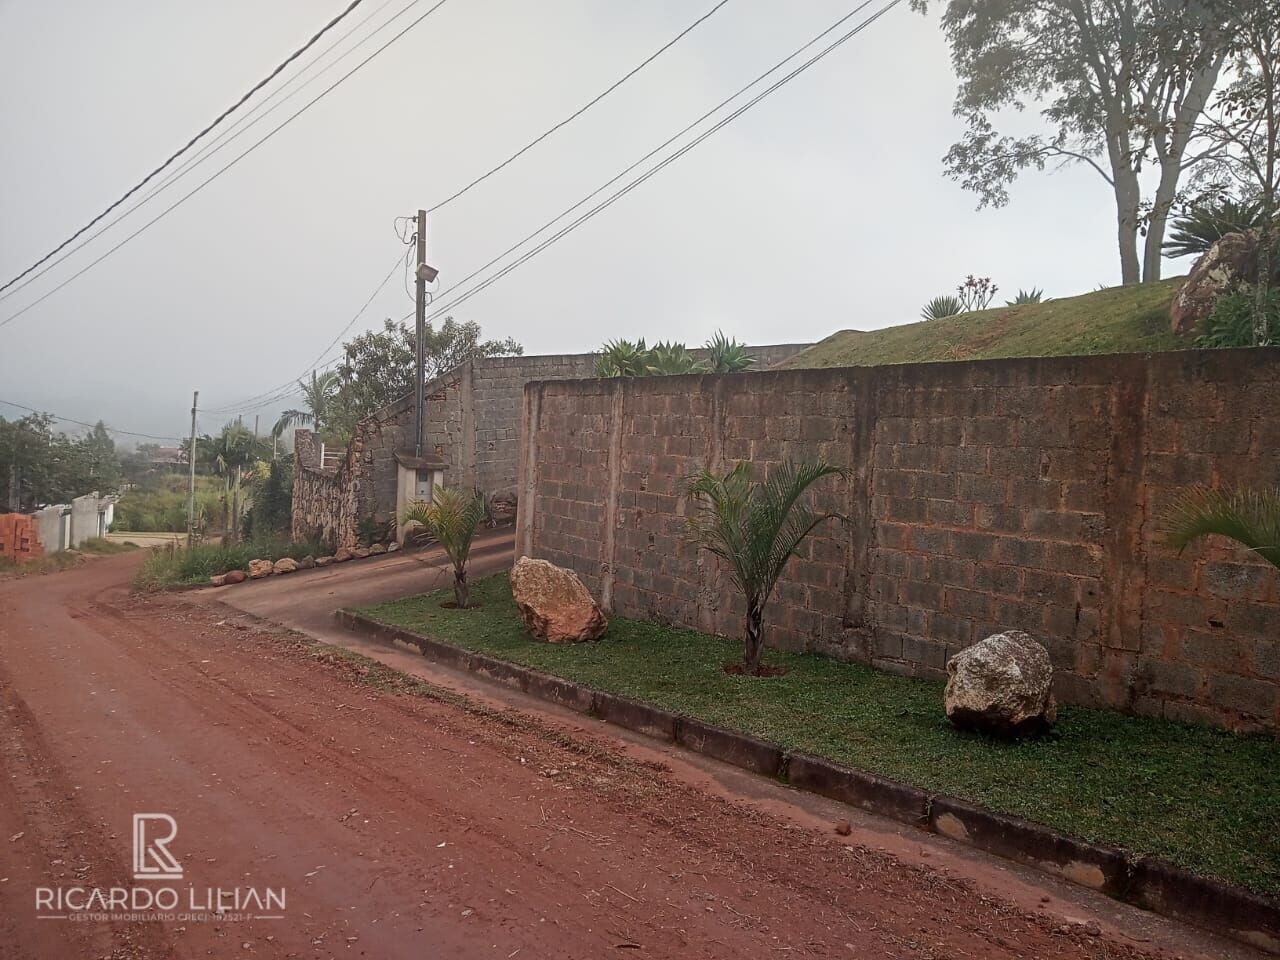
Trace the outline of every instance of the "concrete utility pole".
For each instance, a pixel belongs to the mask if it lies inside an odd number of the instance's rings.
[[[193,405],[191,411],[191,429],[189,453],[189,491],[187,517],[187,547],[188,551],[192,550],[194,537],[195,507],[196,434],[197,424],[198,391],[193,391]]]
[[[416,302],[416,329],[415,420],[415,456],[421,458],[423,454],[425,423],[425,318],[427,271],[426,256],[426,211],[420,208],[417,212],[417,267],[415,272]]]

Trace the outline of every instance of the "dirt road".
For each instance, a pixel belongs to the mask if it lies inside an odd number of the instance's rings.
[[[941,874],[694,787],[590,732],[571,736],[534,717],[476,706],[216,608],[198,595],[132,598],[126,584],[140,558],[125,555],[63,574],[0,585],[0,957],[294,957],[447,958],[750,957],[1122,958],[1155,955],[1106,930],[1094,937]],[[51,919],[58,911],[36,911],[36,889],[160,887],[133,877],[133,815],[169,813],[179,829],[169,848],[182,866],[182,909],[189,891],[228,890],[286,891],[283,909],[233,905],[222,914],[195,911],[165,920],[134,920],[117,912],[103,920]]]

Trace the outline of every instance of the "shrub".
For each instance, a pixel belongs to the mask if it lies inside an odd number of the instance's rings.
[[[1204,320],[1196,344],[1201,347],[1214,348],[1246,347],[1254,345],[1254,319],[1255,297],[1250,290],[1246,289],[1220,296],[1214,304],[1212,311]],[[1268,343],[1280,339],[1280,290],[1270,290],[1267,311]]]
[[[297,559],[318,553],[316,544],[278,540],[252,543],[200,544],[189,550],[177,545],[151,549],[134,583],[142,589],[156,590],[178,585],[204,583],[212,576],[221,575],[233,569],[248,570],[250,560],[257,559],[277,560],[286,556]]]
[[[962,308],[962,312],[971,312],[986,309],[990,304],[998,290],[997,285],[988,277],[976,277],[970,274],[964,282],[957,287],[957,292]]]
[[[960,299],[953,295],[941,295],[934,298],[926,303],[922,309],[921,318],[927,321],[946,318],[962,313],[964,309]]]
[[[1224,491],[1198,487],[1188,492],[1171,507],[1165,521],[1168,540],[1171,546],[1180,551],[1195,540],[1211,535],[1226,537],[1244,546],[1280,570],[1280,488],[1268,491],[1246,490]]]

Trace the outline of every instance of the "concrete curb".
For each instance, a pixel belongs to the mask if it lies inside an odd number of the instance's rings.
[[[1280,955],[1280,903],[1219,881],[1197,876],[1154,857],[1135,857],[1117,848],[1090,843],[1043,826],[811,756],[651,705],[603,692],[532,669],[484,655],[346,610],[334,613],[340,625],[363,635],[390,642],[399,641],[416,647],[429,659],[454,668],[465,669],[545,700],[751,771],[784,780],[792,786],[947,837],[980,850],[1027,865],[1142,908],[1218,933]]]

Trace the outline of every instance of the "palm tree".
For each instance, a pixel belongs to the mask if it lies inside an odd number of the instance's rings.
[[[469,592],[466,569],[472,542],[477,528],[486,515],[484,502],[476,492],[459,487],[434,487],[432,502],[414,500],[403,510],[402,521],[422,525],[440,544],[454,565],[454,589],[456,604],[459,609],[469,609]]]
[[[274,435],[279,438],[291,425],[313,425],[317,432],[322,432],[329,424],[332,404],[339,387],[339,375],[335,369],[320,373],[312,370],[310,383],[300,380],[298,383],[306,410],[291,409],[284,411],[273,428]]]
[[[1264,218],[1262,202],[1248,200],[1237,200],[1228,197],[1195,206],[1171,222],[1170,237],[1162,246],[1163,254],[1167,259],[1206,253],[1212,245],[1227,234],[1260,229]]]
[[[209,450],[217,472],[224,474],[224,534],[229,534],[233,541],[238,540],[240,524],[240,493],[241,473],[244,467],[253,463],[256,458],[254,435],[239,422],[225,424],[218,437],[212,440]],[[232,480],[234,476],[234,498],[232,494]]]
[[[1198,487],[1188,492],[1171,507],[1166,519],[1168,542],[1179,551],[1200,537],[1217,535],[1229,538],[1258,554],[1261,558],[1280,569],[1280,489],[1224,491]]]
[[[755,358],[746,353],[746,347],[735,339],[727,338],[720,330],[703,346],[708,355],[700,364],[702,371],[714,374],[725,374],[745,371],[755,363]]]
[[[705,469],[687,480],[689,495],[698,502],[698,511],[687,520],[691,539],[726,563],[731,582],[744,594],[747,608],[743,672],[758,675],[763,642],[762,625],[764,608],[785,566],[807,535],[820,523],[829,518],[844,519],[839,513],[819,513],[800,501],[807,488],[822,477],[845,474],[845,470],[820,461],[810,464],[784,463],[774,468],[766,481],[755,481],[750,463],[740,462],[722,478]]]

